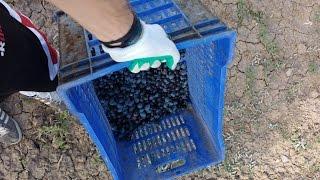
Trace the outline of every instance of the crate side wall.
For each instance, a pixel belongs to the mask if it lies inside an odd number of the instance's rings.
[[[220,65],[219,61],[219,57],[221,52],[216,51],[219,44],[216,44],[216,42],[208,42],[208,43],[196,46],[196,47],[188,49],[186,63],[187,61],[188,72],[188,76],[189,90],[193,106],[197,114],[205,123],[210,132],[215,145],[218,148],[221,159],[223,156],[223,151],[222,126],[223,112],[224,90],[223,86],[225,85],[226,69],[225,67]]]
[[[106,116],[102,107],[95,93],[94,88],[92,82],[88,82],[69,89],[65,93],[70,103],[75,107],[69,108],[74,110],[73,114],[77,116],[86,129],[101,154],[103,159],[106,163],[108,167],[111,171],[114,177],[120,179],[123,173],[119,160],[117,145],[112,132],[111,127]]]

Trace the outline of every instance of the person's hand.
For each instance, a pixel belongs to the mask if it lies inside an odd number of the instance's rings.
[[[180,55],[175,45],[168,37],[164,30],[160,25],[154,24],[153,25],[142,22],[143,30],[142,34],[139,40],[134,44],[128,47],[122,48],[110,48],[103,46],[104,51],[110,54],[112,59],[117,62],[123,62],[132,61],[130,67],[129,65],[129,70],[134,73],[139,73],[137,72],[148,70],[151,68],[156,68],[160,67],[161,63],[166,63],[167,67],[173,70],[175,69],[180,59]]]

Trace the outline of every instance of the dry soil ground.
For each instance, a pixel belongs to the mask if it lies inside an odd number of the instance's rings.
[[[201,0],[207,9],[220,18],[230,26],[237,30],[238,38],[235,59],[229,69],[228,88],[226,94],[225,123],[224,133],[227,150],[227,157],[223,164],[180,178],[184,179],[320,179],[320,50],[320,1],[315,0]],[[23,141],[19,145],[7,148],[0,146],[0,179],[106,179],[111,178],[82,127],[64,112],[58,112],[35,101],[15,95],[0,105],[21,123],[25,134]],[[9,0],[9,2],[36,22],[42,30],[48,33],[51,40],[57,43],[56,25],[52,22],[51,18],[55,8],[48,4],[38,0]]]

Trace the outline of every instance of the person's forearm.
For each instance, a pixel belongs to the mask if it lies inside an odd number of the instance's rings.
[[[102,41],[107,42],[111,41],[116,40],[124,36],[129,30],[133,22],[133,14],[128,4],[127,0],[47,0],[68,14],[88,30],[95,35]]]

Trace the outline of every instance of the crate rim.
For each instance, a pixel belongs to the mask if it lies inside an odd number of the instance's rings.
[[[106,68],[93,73],[82,77],[73,81],[68,82],[61,84],[57,87],[57,91],[59,95],[63,96],[63,99],[65,99],[64,95],[65,91],[69,89],[85,83],[114,72],[118,71],[127,67],[130,65],[130,62],[125,62],[123,63],[117,63],[114,65],[107,67]],[[221,32],[217,34],[214,34],[210,35],[197,39],[188,40],[183,42],[177,43],[176,45],[179,50],[184,49],[191,48],[200,44],[202,44],[225,38],[229,38],[231,43],[230,48],[234,46],[235,40],[237,36],[237,35],[236,31],[232,30],[226,30],[228,31]],[[229,55],[227,58],[228,60],[225,65],[221,66],[227,66],[230,62],[234,55],[234,51],[229,51]]]

